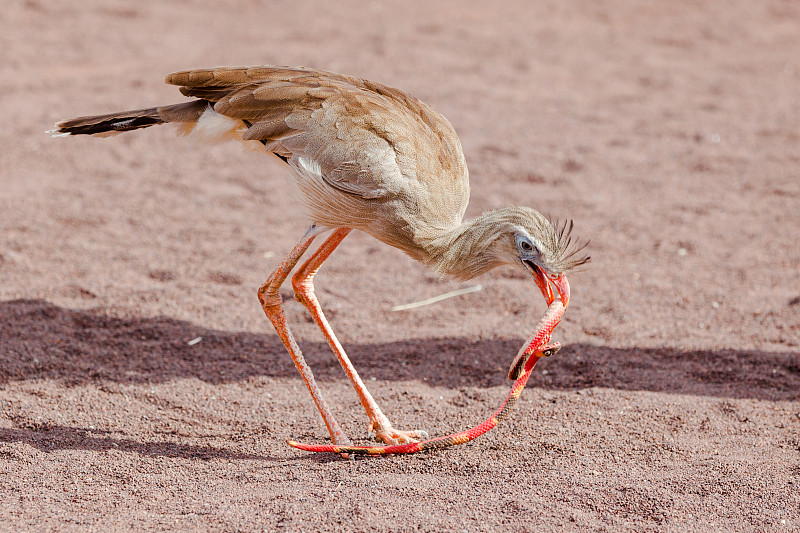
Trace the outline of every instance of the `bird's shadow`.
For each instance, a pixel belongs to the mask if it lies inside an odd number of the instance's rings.
[[[68,387],[96,382],[155,383],[190,377],[214,384],[237,382],[254,376],[295,377],[297,372],[276,335],[213,330],[167,317],[128,319],[113,318],[97,312],[67,309],[41,300],[0,301],[0,396],[8,383],[46,379],[55,380]],[[741,399],[745,398],[775,401],[800,399],[800,359],[799,354],[740,350],[682,350],[671,348],[616,348],[584,344],[567,345],[554,357],[545,360],[529,386],[542,389],[569,390],[597,387]],[[348,353],[363,376],[380,380],[414,380],[451,388],[506,386],[507,365],[523,341],[502,339],[467,342],[457,338],[437,338],[370,344],[348,344]],[[30,420],[12,421],[16,428],[0,428],[0,442],[26,442],[46,451],[54,448],[113,449],[148,455],[162,455],[188,458],[275,459],[255,454],[239,453],[214,447],[169,443],[143,443],[88,429],[54,425],[30,427]],[[325,343],[300,341],[319,381],[342,379],[341,369]],[[190,346],[188,341],[202,336],[201,342]]]
[[[166,317],[127,319],[113,318],[97,312],[62,308],[42,300],[15,300],[0,302],[0,386],[11,381],[54,379],[71,386],[94,381],[110,381],[120,383],[155,383],[191,377],[213,384],[236,382],[253,376],[297,377],[295,367],[276,335],[214,330]],[[545,389],[568,390],[596,387],[777,401],[800,399],[800,354],[746,350],[684,350],[672,348],[618,348],[586,344],[568,344],[554,357],[541,361],[542,371],[529,386]],[[383,380],[419,380],[435,387],[487,387],[507,385],[507,367],[524,339],[501,339],[466,342],[458,337],[408,340],[374,344],[348,344],[345,349],[362,376]],[[342,379],[342,372],[326,343],[299,340],[319,381]],[[203,341],[191,346],[189,341],[201,336]]]
[[[66,449],[75,449],[101,451],[114,451],[132,453],[144,456],[154,456],[200,460],[212,460],[216,459],[239,460],[279,461],[274,457],[257,454],[235,452],[221,448],[171,442],[142,442],[127,438],[114,436],[108,431],[46,423],[38,423],[22,419],[17,421],[17,428],[0,428],[0,443],[24,443],[44,451],[50,452]],[[11,453],[7,451],[0,451],[0,456]]]

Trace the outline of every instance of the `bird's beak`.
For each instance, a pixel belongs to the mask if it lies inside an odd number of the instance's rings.
[[[556,289],[565,309],[568,305],[570,296],[570,287],[567,279],[565,274],[561,273],[556,276],[552,277],[548,277],[549,281]]]
[[[523,261],[526,266],[531,272],[538,287],[549,305],[554,301],[555,297],[553,290],[553,286],[566,309],[570,295],[570,286],[564,273],[556,274],[550,274],[540,267],[531,261]]]

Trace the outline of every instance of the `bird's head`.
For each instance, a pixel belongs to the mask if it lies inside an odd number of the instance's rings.
[[[569,220],[562,222],[552,222],[533,209],[521,207],[504,209],[503,218],[495,222],[500,226],[492,246],[492,251],[498,262],[520,266],[532,274],[538,287],[549,305],[554,299],[553,287],[566,307],[569,299],[569,286],[565,274],[590,261],[590,256],[581,253],[588,244],[575,241],[572,237],[573,222]]]
[[[489,211],[474,219],[465,222],[439,238],[432,240],[424,258],[438,272],[466,280],[471,279],[499,266],[510,265],[530,272],[549,305],[554,299],[553,287],[566,307],[569,299],[569,287],[565,274],[590,261],[589,257],[581,253],[588,243],[577,242],[571,235],[573,224],[571,220],[553,223],[534,209],[523,207],[505,207]]]

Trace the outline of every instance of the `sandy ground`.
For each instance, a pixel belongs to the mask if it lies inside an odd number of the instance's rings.
[[[459,531],[633,530],[642,531],[800,531],[800,41],[800,3],[787,1],[632,2],[403,2],[168,2],[6,0],[0,22],[0,531],[256,531],[260,530]],[[165,126],[111,138],[52,139],[42,132],[62,118],[183,101],[162,75],[187,68],[268,63],[312,66],[357,75],[403,88],[442,111],[460,132],[474,188],[468,215],[501,205],[521,204],[576,221],[576,232],[591,239],[592,264],[571,277],[574,299],[555,335],[566,346],[556,357],[542,361],[510,420],[474,443],[437,453],[352,461],[297,452],[285,440],[325,441],[325,429],[289,358],[258,306],[254,292],[306,228],[287,170],[278,162],[236,146],[196,147]],[[317,290],[339,336],[384,409],[399,427],[444,434],[473,426],[496,408],[508,392],[507,366],[545,308],[533,282],[513,269],[497,270],[469,284],[440,279],[398,252],[360,233],[349,237],[318,276]],[[345,430],[366,444],[366,417],[322,337],[285,288],[287,316]],[[479,283],[483,290],[411,311],[393,312],[391,307]]]

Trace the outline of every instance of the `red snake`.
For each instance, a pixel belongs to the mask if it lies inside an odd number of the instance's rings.
[[[558,324],[565,311],[565,305],[561,299],[553,298],[551,293],[549,306],[530,339],[517,354],[509,372],[509,377],[515,380],[506,399],[494,414],[480,424],[468,430],[442,437],[406,444],[379,446],[357,446],[306,444],[290,440],[288,444],[299,449],[312,452],[326,452],[330,453],[372,455],[406,454],[435,449],[439,449],[466,443],[482,435],[492,429],[507,417],[512,407],[521,394],[539,358],[551,355],[558,351],[561,345],[557,342],[551,343],[550,338],[552,331]],[[567,294],[561,296],[568,301],[568,287]]]

